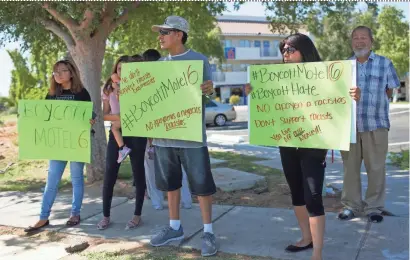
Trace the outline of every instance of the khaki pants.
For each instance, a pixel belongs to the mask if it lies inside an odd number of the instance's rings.
[[[342,204],[347,208],[351,210],[356,214],[363,211],[367,214],[374,212],[378,212],[384,207],[385,193],[385,178],[386,174],[385,165],[386,157],[388,149],[388,129],[382,128],[374,131],[357,133],[357,143],[350,145],[350,151],[341,151],[344,168],[344,177],[342,197]],[[364,160],[365,167],[367,172],[368,180],[368,186],[364,201],[362,199],[362,193],[361,176],[360,176],[362,160]]]

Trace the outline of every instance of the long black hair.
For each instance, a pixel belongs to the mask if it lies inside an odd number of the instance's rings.
[[[301,54],[302,58],[302,62],[317,62],[321,61],[321,59],[319,54],[311,39],[307,36],[303,34],[297,33],[290,35],[283,40],[279,45],[279,47],[282,54],[283,52],[284,46],[287,44],[293,47],[298,50]]]

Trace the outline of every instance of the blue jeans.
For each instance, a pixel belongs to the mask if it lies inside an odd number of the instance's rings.
[[[62,177],[64,171],[67,164],[67,161],[50,160],[49,165],[48,177],[47,182],[43,196],[40,218],[42,220],[46,220],[49,218],[52,206],[56,197],[59,183]],[[82,204],[84,191],[84,179],[83,175],[84,167],[84,163],[80,162],[70,162],[70,166],[71,180],[73,188],[73,195],[71,215],[74,216],[79,216]]]

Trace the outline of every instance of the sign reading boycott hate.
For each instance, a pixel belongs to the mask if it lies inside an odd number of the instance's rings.
[[[90,163],[91,156],[90,129],[90,121],[92,114],[92,102],[53,100],[19,100],[18,113],[19,159],[42,159],[72,161]]]
[[[348,93],[352,85],[352,61],[336,61],[330,62],[298,63],[274,65],[259,65],[250,67],[250,83],[253,89],[250,95],[250,143],[258,145],[345,150],[349,150],[351,131],[351,114],[352,100]]]
[[[135,136],[183,140],[201,142],[203,141],[202,130],[202,93],[200,87],[203,81],[203,61],[165,61],[161,62],[145,62],[127,63],[123,64],[121,74],[121,80],[120,101],[122,134],[125,136]]]

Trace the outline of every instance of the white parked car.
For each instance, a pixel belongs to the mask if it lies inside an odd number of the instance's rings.
[[[227,104],[222,104],[218,102],[214,101],[210,101],[206,104],[205,111],[205,118],[206,124],[213,124],[217,126],[223,126],[225,125],[227,121],[231,121],[236,119],[236,112],[233,105]]]
[[[403,82],[401,82],[401,84],[399,88],[395,88],[393,91],[393,93],[392,98],[393,102],[402,101],[406,101],[406,90],[405,83]]]

